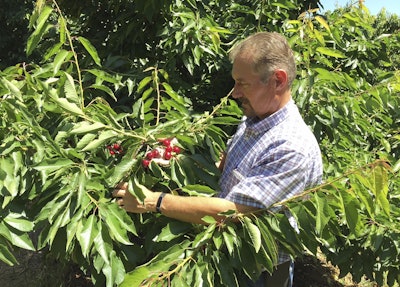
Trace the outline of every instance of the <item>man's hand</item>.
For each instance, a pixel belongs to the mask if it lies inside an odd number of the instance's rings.
[[[220,155],[219,160],[216,164],[217,168],[222,172],[224,168],[226,158],[226,154],[227,153],[223,152]]]
[[[128,191],[128,182],[124,182],[119,184],[113,192],[112,196],[116,198],[116,202],[120,207],[125,209],[127,212],[138,213],[155,212],[156,210],[155,206],[160,193],[154,192],[149,191],[151,190],[144,189],[143,192],[145,197],[144,202],[142,202]]]

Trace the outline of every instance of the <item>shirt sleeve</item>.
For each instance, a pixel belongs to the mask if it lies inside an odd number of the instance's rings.
[[[238,182],[225,198],[239,204],[247,205],[262,208],[267,208],[274,204],[290,198],[300,193],[305,189],[309,171],[309,159],[301,152],[291,149],[280,150],[266,155],[254,164],[247,172],[242,170],[238,167],[234,172]]]

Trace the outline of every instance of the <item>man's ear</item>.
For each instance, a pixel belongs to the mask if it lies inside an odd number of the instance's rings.
[[[278,90],[286,90],[288,85],[288,76],[286,71],[281,69],[277,69],[279,70],[275,70],[274,75],[275,84],[275,88]]]

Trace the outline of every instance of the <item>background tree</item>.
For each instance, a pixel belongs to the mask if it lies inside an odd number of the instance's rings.
[[[2,8],[0,14],[0,32],[1,36],[0,47],[0,69],[2,69],[20,62],[23,62],[27,58],[24,49],[24,44],[26,41],[29,34],[28,23],[28,15],[32,12],[33,6],[33,1],[20,0],[14,1],[0,0],[0,5]]]

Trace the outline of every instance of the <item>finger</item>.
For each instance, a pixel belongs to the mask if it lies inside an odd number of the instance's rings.
[[[126,190],[128,189],[128,182],[121,182],[118,184],[118,188]]]
[[[113,197],[124,197],[126,193],[127,192],[123,189],[115,189],[112,194]]]

